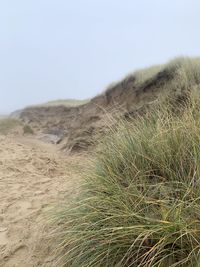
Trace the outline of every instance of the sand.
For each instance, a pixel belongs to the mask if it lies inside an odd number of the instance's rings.
[[[45,227],[45,222],[44,218],[50,209],[56,205],[66,197],[72,197],[77,193],[80,182],[79,171],[82,167],[81,166],[82,159],[77,156],[70,156],[64,155],[57,151],[55,146],[30,138],[20,137],[21,138],[0,136],[0,266],[7,267],[11,267],[54,266],[54,258],[48,250],[46,242],[40,242],[43,235],[48,235],[48,231]]]

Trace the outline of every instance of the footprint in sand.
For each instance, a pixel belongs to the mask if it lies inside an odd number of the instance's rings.
[[[0,227],[0,247],[2,245],[6,245],[8,242],[7,232],[7,228],[3,227]]]

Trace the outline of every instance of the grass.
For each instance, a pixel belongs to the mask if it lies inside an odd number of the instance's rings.
[[[86,180],[83,192],[79,200],[67,207],[62,208],[60,212],[56,213],[55,220],[60,223],[57,230],[59,243],[57,250],[60,256],[58,266],[86,267],[112,267],[116,266],[123,267],[155,266],[160,267],[176,266],[199,267],[200,243],[200,151],[199,147],[200,141],[200,103],[193,103],[179,116],[175,116],[169,110],[152,112],[144,117],[138,119],[132,124],[125,122],[121,122],[117,131],[113,130],[112,134],[104,140],[96,156],[96,160]]]
[[[23,132],[24,134],[33,135],[34,133],[33,129],[28,125],[26,123],[23,127]]]
[[[87,175],[79,198],[68,204],[64,203],[53,216],[52,220],[57,226],[54,233],[54,237],[57,241],[56,245],[57,263],[59,267],[158,267],[200,267],[200,94],[200,63],[198,59],[189,59],[185,58],[172,61],[161,70],[174,74],[172,79],[161,86],[174,90],[176,98],[165,100],[165,105],[157,103],[147,114],[138,118],[131,122],[122,121],[118,123],[104,139],[99,146]],[[148,74],[148,78],[140,78],[139,87],[152,80],[152,76]],[[184,101],[179,101],[182,96]]]
[[[165,86],[168,90],[170,86],[174,90],[183,86],[188,89],[188,85],[189,86],[196,84],[199,84],[200,80],[200,58],[178,57],[168,62],[167,64],[159,65],[147,68],[146,69],[137,71],[133,73],[133,75],[136,79],[136,85],[138,86],[142,86],[146,83],[150,81],[161,73],[164,72],[172,77],[171,81],[167,80]]]
[[[32,107],[43,107],[60,106],[73,107],[79,106],[85,104],[89,102],[89,99],[83,100],[67,99],[63,99],[59,100],[54,100],[47,102],[43,104],[40,104]]]
[[[200,58],[178,57],[165,64],[152,66],[144,69],[138,70],[126,76],[122,82],[112,84],[107,88],[107,92],[111,90],[119,84],[123,83],[131,79],[135,80],[134,84],[139,90],[148,84],[152,83],[153,81],[158,83],[155,83],[155,87],[159,87],[163,89],[163,94],[170,93],[182,94],[183,91],[188,89],[199,84],[200,82]],[[158,79],[159,74],[164,76],[163,82],[159,84]]]
[[[12,118],[0,118],[0,134],[1,134],[5,135],[9,133],[14,129],[20,125],[22,124],[17,120]]]
[[[135,71],[133,74],[136,80],[136,84],[139,86],[140,86],[146,82],[147,81],[151,79],[161,71],[165,68],[164,67],[163,65],[158,65],[156,66],[148,67],[148,68],[141,70]]]

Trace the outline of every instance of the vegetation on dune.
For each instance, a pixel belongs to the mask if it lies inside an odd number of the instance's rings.
[[[146,115],[136,118],[131,122],[121,121],[102,142],[97,150],[95,159],[85,181],[81,195],[71,204],[62,206],[59,211],[54,214],[53,220],[58,226],[55,231],[55,237],[58,242],[57,246],[58,266],[87,267],[166,267],[174,266],[189,267],[200,267],[200,261],[200,119],[200,99],[199,95],[200,71],[200,60],[178,59],[165,66],[165,71],[173,71],[178,77],[168,83],[176,90],[180,89],[184,97],[182,102],[179,96],[153,108]]]
[[[163,74],[162,73],[166,74],[165,78],[167,78],[166,76],[172,77],[171,81],[167,80],[166,83],[166,89],[171,89],[175,90],[178,86],[179,88],[182,86],[188,89],[188,85],[194,84],[198,84],[200,80],[200,58],[179,57],[170,61],[166,64],[154,66],[141,70],[136,71],[132,75],[135,77],[137,86],[144,86],[144,84],[159,76],[159,74]]]
[[[28,125],[26,123],[23,127],[23,133],[25,134],[29,134],[30,135],[34,134],[34,133],[33,129]]]
[[[6,135],[7,134],[12,130],[16,128],[17,126],[21,125],[21,121],[20,123],[18,120],[11,118],[0,118],[0,134]]]
[[[62,99],[60,100],[54,100],[47,102],[46,103],[37,105],[36,108],[37,106],[42,107],[60,106],[73,107],[79,106],[85,104],[89,102],[89,99],[84,100],[68,99]]]
[[[23,125],[24,124],[20,121],[16,119],[8,117],[4,117],[6,118],[0,118],[0,134],[5,135],[9,134],[18,129],[18,130],[21,129],[21,132],[24,134],[34,134],[34,132],[32,128],[28,125],[27,124]]]
[[[163,92],[167,94],[170,91],[174,92],[179,91],[191,89],[190,86],[198,85],[200,81],[200,58],[181,57],[177,57],[166,64],[152,66],[144,69],[138,70],[126,76],[122,82],[130,79],[131,77],[135,81],[134,85],[139,90],[149,84],[154,83],[156,87],[163,87]],[[106,90],[109,91],[119,83],[112,83]],[[159,78],[163,78],[163,82],[159,83]]]

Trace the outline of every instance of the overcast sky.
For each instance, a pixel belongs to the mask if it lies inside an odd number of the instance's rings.
[[[9,112],[27,105],[44,102],[52,99],[73,98],[84,99],[95,95],[103,90],[108,84],[121,78],[125,75],[136,69],[155,64],[162,63],[178,55],[200,56],[200,0],[194,0],[0,0],[0,112]]]

